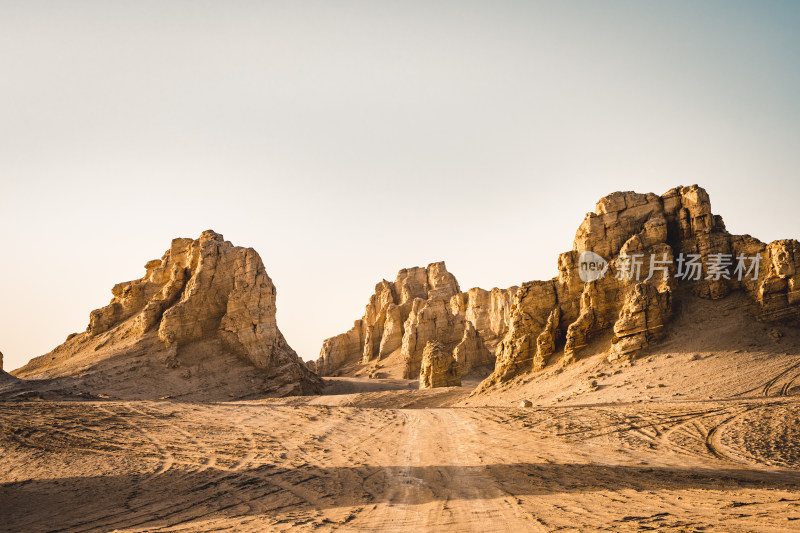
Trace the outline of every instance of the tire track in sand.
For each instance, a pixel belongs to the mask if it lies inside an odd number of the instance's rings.
[[[398,410],[407,422],[396,427],[399,434],[385,435],[386,440],[397,442],[396,455],[385,458],[390,464],[384,465],[383,493],[379,495],[381,502],[361,510],[347,526],[349,530],[366,531],[401,531],[448,530],[485,532],[545,530],[518,507],[518,503],[503,490],[481,462],[480,453],[481,447],[474,438],[476,431],[473,420],[457,409]]]

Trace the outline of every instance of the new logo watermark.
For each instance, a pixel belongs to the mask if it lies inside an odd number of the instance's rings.
[[[582,281],[587,282],[595,281],[604,277],[608,268],[608,262],[601,256],[591,251],[585,251],[580,254],[579,261],[579,275]]]
[[[740,281],[748,278],[754,280],[758,278],[761,256],[758,254],[751,256],[716,253],[707,255],[704,262],[701,254],[681,254],[673,261],[665,252],[660,258],[652,253],[645,268],[645,254],[620,255],[616,263],[615,278],[619,280],[651,280],[659,271],[666,280],[669,276],[671,266],[675,265],[675,278],[686,280],[729,280],[734,278]],[[604,278],[609,266],[608,262],[600,255],[590,251],[583,251],[579,257],[578,270],[580,278],[583,282],[591,282]]]

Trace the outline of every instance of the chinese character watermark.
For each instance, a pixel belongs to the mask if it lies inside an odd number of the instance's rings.
[[[675,264],[674,277],[683,280],[698,281],[702,279],[718,281],[735,279],[739,281],[758,278],[761,255],[757,254],[750,256],[740,253],[734,258],[733,254],[718,253],[708,254],[704,263],[702,254],[681,254],[673,261],[665,251],[660,258],[655,254],[650,254],[649,267],[645,268],[644,254],[621,254],[617,259],[615,276],[616,280],[630,280],[641,281],[643,274],[646,281],[657,277],[657,273],[661,273],[661,279],[669,279],[672,265]],[[590,251],[585,251],[580,254],[578,268],[581,281],[589,282],[604,278],[609,265],[600,255]],[[705,276],[702,270],[705,265]]]
[[[684,280],[700,280],[702,276],[702,256],[699,254],[687,254],[686,258],[682,252],[677,259],[676,262],[678,266],[675,277]]]

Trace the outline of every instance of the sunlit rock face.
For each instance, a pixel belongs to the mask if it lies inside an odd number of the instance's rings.
[[[420,389],[427,389],[443,387],[461,386],[461,372],[459,363],[455,360],[451,352],[445,344],[435,341],[429,341],[423,350],[423,354],[421,360],[421,367],[419,377]]]
[[[158,361],[163,369],[178,369],[191,382],[192,368],[198,375],[202,366],[215,366],[214,358],[230,360],[233,355],[243,366],[234,364],[239,370],[252,368],[253,392],[286,395],[318,392],[322,381],[301,362],[278,328],[276,320],[276,290],[257,252],[253,249],[235,246],[213,231],[207,230],[197,239],[175,238],[162,258],[146,262],[145,275],[140,279],[117,284],[112,289],[113,297],[109,305],[91,312],[88,327],[84,333],[72,335],[51,353],[33,360],[16,374],[25,377],[57,377],[66,375],[102,373],[100,366],[93,367],[91,352],[96,354],[95,360],[120,359],[129,354],[139,356],[144,350],[148,364]],[[206,376],[204,383],[225,382],[230,379],[221,367],[217,376]],[[237,395],[246,394],[248,389],[233,385]],[[86,363],[78,369],[71,365],[79,359],[86,359]],[[165,379],[162,387],[170,388]]]
[[[563,347],[563,365],[574,361],[586,345],[601,332],[610,330],[614,333],[608,351],[609,360],[625,359],[659,339],[669,325],[677,289],[682,285],[704,299],[722,299],[734,290],[745,290],[758,305],[758,318],[767,321],[779,321],[796,325],[800,322],[800,248],[796,240],[783,240],[765,244],[747,235],[732,235],[727,232],[722,217],[712,214],[709,196],[702,187],[694,186],[673,188],[662,195],[627,192],[615,192],[601,199],[578,227],[571,251],[561,254],[558,259],[559,275],[551,280],[524,283],[513,299],[508,333],[498,345],[495,371],[478,389],[485,390],[525,372],[542,370],[558,347]],[[602,275],[581,276],[581,255],[588,257],[600,256],[608,268]]]
[[[484,290],[476,287],[462,293],[454,275],[448,272],[444,262],[429,264],[426,268],[416,267],[399,270],[395,282],[384,280],[377,284],[361,319],[356,321],[349,331],[325,340],[315,366],[321,375],[334,375],[356,365],[378,361],[398,352],[404,363],[403,377],[414,379],[419,375],[424,348],[429,341],[441,342],[451,353],[456,353],[464,375],[475,369],[489,369],[494,363],[494,348],[508,329],[511,305],[517,288]]]
[[[800,251],[796,240],[783,240],[767,244],[747,235],[731,235],[721,217],[712,213],[709,196],[701,186],[676,187],[663,194],[616,192],[602,198],[578,226],[571,250],[557,257],[558,276],[548,281],[533,281],[507,289],[471,289],[462,293],[443,263],[401,270],[394,282],[383,280],[377,286],[362,318],[348,331],[325,341],[315,367],[325,376],[350,371],[355,367],[400,353],[404,366],[403,376],[411,380],[418,375],[427,342],[439,342],[454,355],[464,376],[477,368],[495,368],[478,389],[485,390],[524,373],[543,370],[557,353],[561,364],[569,364],[579,358],[582,350],[604,332],[611,338],[607,348],[609,361],[626,360],[658,340],[668,329],[679,287],[706,299],[723,299],[732,291],[745,290],[757,305],[759,320],[800,323]]]

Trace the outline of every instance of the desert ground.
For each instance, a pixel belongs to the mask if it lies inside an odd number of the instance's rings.
[[[53,391],[16,392],[13,384],[0,404],[0,530],[19,532],[56,531],[618,531],[800,531],[800,332],[793,328],[778,328],[753,322],[735,299],[722,306],[690,298],[675,319],[674,335],[626,365],[607,362],[601,342],[575,363],[562,368],[557,357],[545,371],[521,376],[490,394],[470,395],[479,381],[464,380],[462,386],[418,391],[415,380],[352,377],[327,378],[323,395],[216,402],[172,398],[154,401],[53,399]],[[533,407],[520,408],[520,399],[530,399]]]
[[[698,229],[702,243],[756,247],[772,258],[764,284],[735,287],[699,279],[693,287],[662,283],[661,290],[643,282],[626,288],[610,277],[596,285],[573,282],[577,249],[560,256],[559,278],[504,290],[462,292],[443,262],[399,271],[397,282],[382,281],[353,329],[323,342],[319,360],[303,363],[276,327],[275,288],[255,250],[235,246],[210,229],[196,239],[175,239],[163,259],[146,262],[144,278],[116,285],[110,305],[92,312],[87,330],[9,374],[0,371],[0,530],[13,532],[208,531],[624,531],[759,532],[800,531],[800,338],[798,296],[800,245],[795,241],[761,242],[725,233],[720,219],[712,217],[705,192],[693,187],[672,190],[665,198],[624,193],[608,196],[588,219],[619,217],[606,209],[622,202],[641,216],[641,204],[656,211],[640,232],[612,242],[655,240],[657,250],[668,249],[663,205],[676,206],[678,195],[697,213],[690,227],[688,210],[680,211],[684,236]],[[493,358],[478,329],[497,347]],[[562,299],[569,319],[559,326]],[[578,238],[595,239],[593,232],[578,230]],[[447,375],[447,382],[423,379]],[[612,223],[609,232],[628,230]]]
[[[606,403],[531,408],[458,406],[469,388],[429,391],[378,391],[303,398],[222,403],[187,403],[175,401],[11,402],[0,404],[2,467],[0,474],[0,513],[3,531],[506,531],[617,531],[640,530],[711,531],[796,531],[800,526],[800,404],[781,387],[760,390],[750,398],[706,401]],[[394,395],[405,407],[384,407],[388,396]]]

